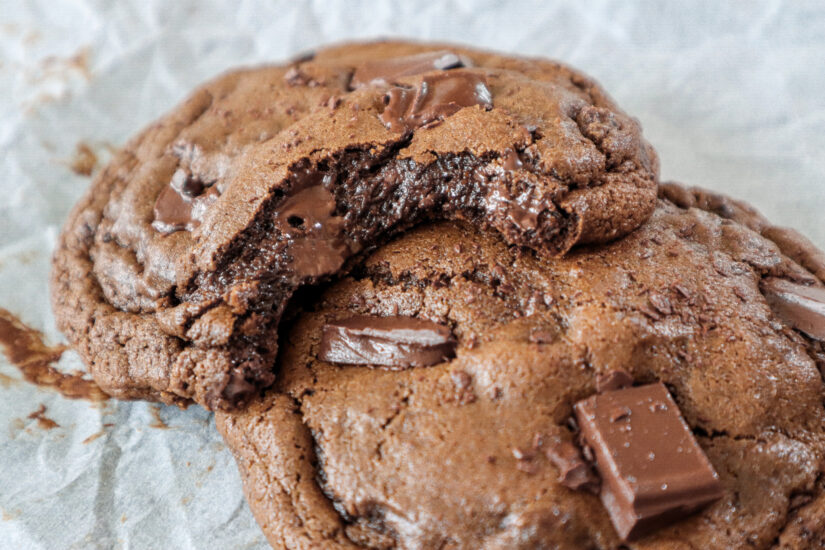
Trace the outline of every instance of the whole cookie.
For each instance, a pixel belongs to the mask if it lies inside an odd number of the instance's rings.
[[[649,217],[656,199],[657,160],[634,121],[623,114],[590,79],[551,61],[515,58],[449,46],[388,42],[348,45],[327,49],[285,65],[236,71],[212,81],[125,146],[95,181],[67,220],[54,260],[52,295],[58,323],[103,389],[115,396],[182,403],[195,401],[209,408],[232,408],[273,382],[279,320],[290,297],[298,288],[336,276],[358,255],[422,220],[457,219],[497,230],[507,242],[550,256],[564,255],[576,244],[607,242],[629,233]]]
[[[777,244],[758,234],[770,225],[746,205],[706,192],[667,185],[661,196],[678,198],[684,208],[662,198],[649,222],[620,241],[577,249],[556,259],[509,246],[501,236],[458,222],[443,222],[415,229],[379,249],[348,276],[288,312],[290,329],[282,335],[278,379],[272,389],[243,410],[216,414],[217,425],[238,461],[250,507],[274,548],[478,548],[643,549],[815,548],[825,543],[825,423],[822,344],[793,325],[799,317],[781,315],[768,298],[776,282],[819,296],[825,295],[823,283],[781,252]],[[695,439],[708,483],[708,505],[694,514],[680,513],[622,541],[594,487],[599,483],[578,447],[573,407],[632,384],[671,396],[687,427],[686,438]],[[369,359],[395,354],[402,359],[442,346],[452,337],[456,344],[422,366],[397,367]],[[623,421],[632,411],[621,406],[609,411],[611,423]],[[681,463],[663,468],[678,483]],[[653,402],[649,415],[660,414],[663,405]],[[825,314],[819,315],[817,327],[825,329]],[[609,481],[597,459],[603,485]]]

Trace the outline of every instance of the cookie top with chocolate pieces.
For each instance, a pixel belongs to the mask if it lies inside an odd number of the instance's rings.
[[[575,249],[559,258],[509,246],[500,233],[482,231],[463,221],[423,225],[380,247],[346,277],[317,294],[292,303],[279,357],[279,377],[272,389],[243,410],[216,413],[217,425],[238,461],[250,507],[274,548],[466,548],[653,549],[812,548],[825,544],[825,384],[825,354],[811,315],[793,321],[797,306],[817,308],[824,283],[789,257],[816,258],[816,249],[766,239],[770,224],[746,205],[704,191],[668,185],[650,221],[620,241]],[[361,326],[380,326],[384,318],[418,318],[427,327],[446,327],[455,341],[454,355],[429,366],[395,367],[364,361],[326,361],[323,352],[325,329],[355,317]],[[790,308],[778,309],[765,288],[788,292],[806,289]],[[574,422],[576,403],[594,403]],[[385,329],[371,334],[399,343]],[[664,197],[680,194],[679,205]],[[622,490],[622,503],[609,501]]]
[[[236,70],[197,89],[186,101],[131,140],[100,173],[68,219],[55,255],[52,294],[58,325],[89,366],[98,384],[114,396],[184,403],[194,401],[213,409],[237,407],[273,381],[280,315],[298,288],[336,277],[357,262],[357,256],[423,220],[461,220],[499,232],[505,242],[548,256],[563,256],[575,246],[617,240],[646,222],[655,204],[658,165],[654,151],[643,139],[638,123],[621,112],[596,84],[576,71],[550,61],[511,57],[457,47],[399,42],[348,44],[326,49],[286,65]]]

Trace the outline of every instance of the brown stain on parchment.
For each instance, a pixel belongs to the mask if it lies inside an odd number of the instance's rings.
[[[38,107],[44,104],[59,100],[69,93],[69,82],[79,78],[86,82],[91,81],[93,75],[91,68],[91,50],[89,46],[84,46],[68,56],[59,56],[55,55],[44,57],[40,62],[24,71],[24,77],[26,82],[34,87],[44,87],[50,83],[56,83],[59,90],[46,89],[30,99],[22,103],[21,108],[24,113],[30,114],[36,111]]]
[[[2,521],[10,521],[18,518],[22,513],[20,509],[16,509],[12,511],[8,511],[4,508],[0,508],[0,511],[2,511]]]
[[[0,344],[8,361],[20,370],[25,380],[38,386],[54,389],[65,397],[73,399],[84,399],[95,402],[106,401],[109,397],[95,382],[76,375],[62,373],[53,366],[67,349],[64,345],[50,346],[46,345],[41,332],[26,325],[10,312],[0,307]]]
[[[38,425],[41,429],[50,430],[61,426],[57,422],[50,418],[45,415],[47,408],[44,404],[41,404],[38,409],[27,416],[28,419],[37,420]]]
[[[0,373],[0,387],[7,388],[18,383],[18,380],[4,374]]]
[[[162,419],[160,415],[160,406],[153,405],[149,407],[151,414],[153,418],[153,422],[149,424],[150,427],[165,430],[170,428]]]
[[[12,439],[16,437],[16,433],[26,429],[26,425],[23,419],[19,418],[13,418],[10,423],[10,428],[9,432]]]
[[[89,46],[84,46],[77,50],[72,54],[68,56],[59,56],[55,55],[44,57],[39,63],[37,67],[37,72],[32,78],[35,82],[39,79],[44,79],[48,77],[61,77],[68,80],[72,73],[81,75],[86,81],[91,80],[92,74],[90,66],[91,56],[91,50]]]
[[[68,65],[81,72],[88,81],[92,78],[92,74],[90,64],[91,51],[90,47],[86,46],[77,51],[74,55],[68,58]]]
[[[83,440],[82,443],[83,445],[87,445],[105,435],[106,431],[102,430],[91,435]]]
[[[97,156],[91,147],[84,142],[77,143],[74,155],[69,163],[69,167],[75,174],[83,176],[91,176],[98,164],[98,160]]]

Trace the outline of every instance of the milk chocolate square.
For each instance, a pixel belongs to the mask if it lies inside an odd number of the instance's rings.
[[[677,405],[663,384],[657,383],[599,394],[577,403],[574,408],[583,438],[592,449],[602,481],[601,498],[619,535],[626,540],[633,540],[669,523],[683,518],[722,496],[722,487],[718,476],[681,415]]]

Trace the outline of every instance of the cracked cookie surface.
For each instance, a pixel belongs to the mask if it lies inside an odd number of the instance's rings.
[[[273,382],[279,318],[295,289],[332,278],[373,247],[416,223],[436,219],[458,219],[497,230],[507,242],[558,257],[577,245],[610,241],[631,232],[648,218],[656,201],[657,158],[634,120],[623,114],[596,84],[575,71],[549,61],[515,58],[449,46],[387,42],[336,46],[286,65],[235,71],[214,80],[126,145],[95,181],[70,216],[55,254],[51,293],[57,321],[102,388],[116,397],[182,403],[194,401],[212,409],[233,408]],[[431,69],[421,75],[420,56],[441,51]]]
[[[762,279],[776,277],[817,288],[823,283],[780,251],[780,246],[758,234],[770,225],[745,205],[710,193],[672,186],[663,188],[663,197],[682,193],[681,207],[663,198],[647,224],[618,242],[576,249],[564,257],[548,258],[507,244],[500,236],[461,222],[444,222],[414,229],[382,247],[318,297],[302,296],[287,314],[276,386],[243,410],[216,414],[217,425],[237,460],[251,508],[274,548],[481,548],[640,549],[813,548],[825,543],[823,462],[825,451],[824,367],[820,346],[779,319],[759,291]],[[702,511],[631,543],[619,540],[597,495],[565,488],[547,451],[548,440],[573,438],[568,423],[574,403],[593,394],[601,375],[624,368],[638,384],[664,382],[722,481],[725,496]],[[450,327],[457,341],[456,358],[433,366],[394,371],[366,366],[335,365],[318,360],[324,324],[355,315],[415,317]]]

